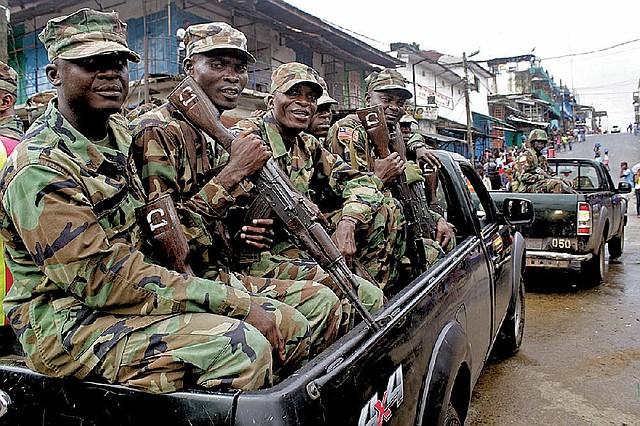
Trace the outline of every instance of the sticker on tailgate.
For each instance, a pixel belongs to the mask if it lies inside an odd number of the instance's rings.
[[[382,426],[384,423],[389,422],[393,413],[392,409],[399,408],[403,400],[403,379],[402,364],[391,375],[388,380],[387,388],[380,399],[377,391],[366,405],[362,408],[358,423],[358,426]]]

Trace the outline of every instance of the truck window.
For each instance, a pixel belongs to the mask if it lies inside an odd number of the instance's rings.
[[[593,191],[599,189],[601,186],[601,181],[598,172],[594,166],[589,164],[582,164],[576,161],[564,163],[560,161],[551,166],[555,166],[555,171],[557,176],[569,181],[572,182],[574,188],[579,191]]]
[[[470,192],[472,204],[481,229],[491,223],[495,222],[495,212],[493,206],[493,202],[488,193],[486,188],[475,171],[469,167],[463,166],[462,170],[467,182],[467,186]]]

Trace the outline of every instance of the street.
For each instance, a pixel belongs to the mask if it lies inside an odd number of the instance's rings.
[[[640,260],[640,218],[636,216],[635,199],[631,194],[624,252],[620,264],[607,264],[604,283],[585,289],[576,273],[556,273],[533,274],[527,282],[525,336],[521,350],[514,358],[505,361],[489,363],[475,387],[467,425],[640,425]],[[640,161],[640,137],[625,133],[605,135],[589,135],[586,142],[575,144],[571,153],[560,153],[558,157],[580,157],[593,158],[594,142],[601,142],[601,152],[609,150],[612,179],[618,183],[620,161],[628,161],[629,167]]]

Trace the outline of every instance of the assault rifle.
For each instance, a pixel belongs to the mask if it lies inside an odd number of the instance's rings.
[[[402,204],[408,233],[408,237],[411,243],[408,252],[413,264],[422,267],[426,267],[425,249],[423,238],[435,239],[436,226],[429,210],[424,182],[407,183],[405,174],[401,173],[394,181],[393,189],[396,196]],[[356,110],[356,114],[373,142],[376,153],[382,160],[390,155],[390,136],[382,105],[376,105]],[[406,161],[406,148],[399,132],[394,132],[394,149],[400,156],[402,160]]]
[[[258,173],[254,189],[255,197],[261,198],[282,221],[286,229],[299,240],[313,257],[333,279],[338,287],[346,296],[371,329],[378,331],[380,327],[358,298],[356,290],[360,284],[353,273],[348,267],[345,260],[321,223],[315,211],[310,207],[312,203],[293,187],[292,183],[271,157]],[[187,76],[168,96],[169,102],[182,113],[186,119],[222,144],[229,151],[234,137],[221,122],[219,112],[208,97],[191,76]]]

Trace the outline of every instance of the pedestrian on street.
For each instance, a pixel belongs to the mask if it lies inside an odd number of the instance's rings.
[[[636,172],[634,177],[635,181],[634,189],[635,189],[636,206],[637,216],[640,216],[640,167]]]
[[[177,29],[176,34],[176,38],[178,42],[178,68],[179,74],[183,74],[183,63],[186,56],[186,47],[184,42],[184,38],[186,33],[186,29],[190,26],[190,21],[184,20],[181,27]]]
[[[621,180],[628,183],[633,187],[635,184],[633,175],[632,171],[628,168],[628,164],[625,160],[625,162],[621,162],[621,166],[620,175]]]

